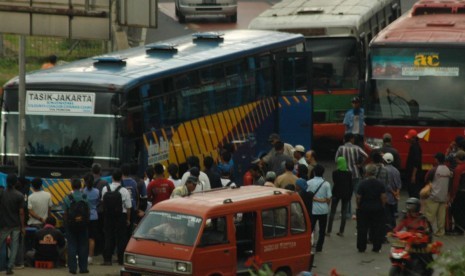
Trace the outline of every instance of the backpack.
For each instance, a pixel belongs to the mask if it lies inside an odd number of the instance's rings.
[[[105,216],[111,216],[120,215],[123,213],[122,202],[122,197],[120,192],[119,191],[122,187],[121,185],[117,187],[114,191],[111,190],[109,185],[108,184],[106,185],[107,191],[103,196],[102,202],[103,208],[103,212]]]
[[[312,216],[313,199],[314,197],[322,186],[324,184],[325,180],[323,180],[316,190],[314,191],[316,192],[308,191],[310,192],[306,192],[308,193],[310,210],[308,210],[310,216],[311,214]]]
[[[88,228],[90,212],[89,206],[87,202],[83,200],[76,201],[71,193],[68,197],[69,197],[70,201],[70,206],[68,210],[67,219],[67,227],[75,232],[84,230]],[[83,194],[81,198],[86,199],[86,194]]]

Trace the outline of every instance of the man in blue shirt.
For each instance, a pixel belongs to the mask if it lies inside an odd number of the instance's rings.
[[[345,115],[343,121],[344,126],[345,124],[345,133],[352,133],[355,138],[355,144],[363,148],[364,140],[364,110],[361,106],[361,101],[359,97],[354,97],[352,100],[352,104],[353,108],[348,110]]]
[[[316,246],[316,252],[321,252],[323,247],[324,242],[328,216],[329,210],[329,205],[332,195],[331,189],[331,185],[327,181],[323,179],[323,175],[325,170],[321,164],[317,164],[313,170],[314,174],[314,178],[310,179],[307,183],[308,185],[307,192],[311,192],[314,193],[312,209],[311,220],[311,224],[313,228],[318,221],[319,227],[319,231],[318,240]]]

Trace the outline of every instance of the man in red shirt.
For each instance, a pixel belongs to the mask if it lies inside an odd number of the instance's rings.
[[[164,166],[159,163],[154,165],[154,177],[147,187],[147,192],[148,200],[152,202],[152,206],[159,202],[170,198],[172,192],[175,188],[174,183],[166,178],[164,175]]]

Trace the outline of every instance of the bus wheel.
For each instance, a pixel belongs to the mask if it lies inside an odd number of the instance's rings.
[[[229,17],[231,18],[229,18],[231,23],[237,23],[237,13],[234,14]]]

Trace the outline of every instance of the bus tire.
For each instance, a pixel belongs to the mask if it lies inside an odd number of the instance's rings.
[[[231,15],[229,19],[231,23],[237,23],[237,13],[236,13],[232,15]]]

